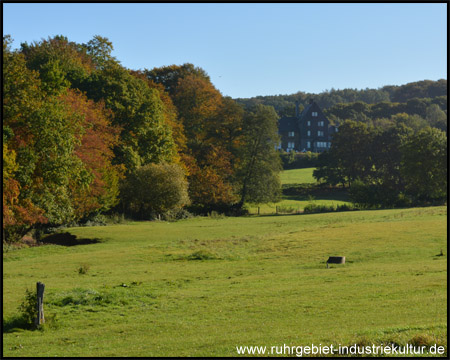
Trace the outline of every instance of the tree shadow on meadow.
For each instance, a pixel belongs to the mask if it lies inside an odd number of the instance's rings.
[[[52,234],[47,236],[41,239],[40,241],[43,245],[48,244],[58,245],[65,246],[69,246],[84,245],[93,244],[101,242],[100,239],[77,238],[76,235],[73,235],[67,232],[63,233]]]
[[[3,333],[7,333],[20,332],[26,330],[31,330],[31,327],[26,321],[23,317],[16,315],[6,319],[4,317],[3,320],[3,325],[2,330]]]

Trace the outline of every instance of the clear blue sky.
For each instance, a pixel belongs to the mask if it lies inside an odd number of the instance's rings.
[[[144,3],[52,4],[3,4],[3,33],[11,35],[14,40],[13,48],[19,47],[21,42],[38,41],[49,36],[63,35],[78,43],[86,43],[96,34],[109,38],[113,42],[114,54],[126,68],[142,69],[189,62],[206,70],[215,86],[225,95],[235,98],[262,95],[290,94],[300,91],[316,93],[331,89],[356,88],[376,88],[386,85],[398,85],[425,79],[436,80],[447,77],[447,5],[443,3],[367,4],[237,4],[158,4]]]

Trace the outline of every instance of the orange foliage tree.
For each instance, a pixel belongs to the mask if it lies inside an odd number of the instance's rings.
[[[92,175],[93,179],[89,186],[77,186],[77,182],[71,181],[70,185],[74,210],[76,218],[81,218],[95,211],[102,211],[107,210],[116,205],[118,201],[119,189],[118,183],[123,171],[121,165],[112,165],[112,161],[114,156],[113,147],[118,144],[120,129],[112,126],[110,120],[111,112],[106,109],[102,102],[97,103],[87,99],[85,95],[76,90],[69,90],[62,98],[67,107],[73,111],[74,115],[79,117],[83,131],[77,135],[78,143],[73,150],[76,156],[81,160],[85,167]]]

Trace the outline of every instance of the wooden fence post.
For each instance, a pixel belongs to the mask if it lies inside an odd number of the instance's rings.
[[[37,313],[36,325],[40,325],[45,323],[43,307],[43,298],[45,286],[42,282],[37,282]]]
[[[260,207],[258,205],[258,215],[260,215]]]

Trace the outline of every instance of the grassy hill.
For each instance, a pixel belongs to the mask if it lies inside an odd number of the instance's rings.
[[[3,354],[9,356],[236,356],[236,347],[248,345],[268,346],[324,344],[418,343],[447,345],[447,288],[446,207],[422,208],[320,214],[225,218],[197,218],[174,222],[136,222],[120,225],[66,229],[85,245],[70,246],[48,245],[11,251],[4,254],[3,297]],[[27,288],[34,289],[37,281],[45,283],[44,307],[46,318],[57,317],[41,331],[29,331],[17,327],[18,306],[22,301]],[[346,256],[347,263],[326,268],[325,262],[330,255]]]

